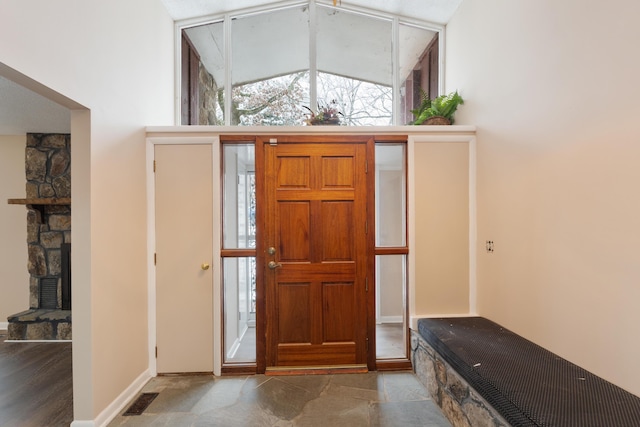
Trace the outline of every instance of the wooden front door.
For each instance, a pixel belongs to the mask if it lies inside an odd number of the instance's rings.
[[[276,142],[258,141],[264,150],[264,166],[265,234],[262,243],[266,324],[266,369],[351,367],[367,369],[367,321],[368,291],[368,249],[371,241],[368,232],[368,191],[372,182],[373,168],[368,165],[373,142],[361,137],[316,137],[278,138]]]

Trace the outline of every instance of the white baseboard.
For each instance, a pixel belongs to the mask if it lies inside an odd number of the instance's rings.
[[[401,314],[400,316],[381,316],[377,319],[376,323],[379,324],[402,323],[403,322],[403,318]]]
[[[132,401],[144,386],[152,377],[149,370],[146,370],[137,378],[107,407],[93,420],[81,420],[73,421],[70,427],[105,427],[124,409],[126,405]]]
[[[0,330],[8,330],[8,322],[0,322]]]
[[[5,340],[5,342],[10,343],[72,343],[72,340]]]

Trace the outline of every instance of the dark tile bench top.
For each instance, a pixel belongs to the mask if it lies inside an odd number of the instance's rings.
[[[440,355],[449,364],[513,426],[621,427],[640,426],[640,398],[560,357],[489,320],[481,317],[418,319],[418,332]],[[616,356],[612,354],[612,364]]]

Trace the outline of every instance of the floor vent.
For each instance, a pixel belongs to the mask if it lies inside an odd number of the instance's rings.
[[[160,393],[142,393],[129,407],[123,414],[123,416],[141,415],[158,395]]]

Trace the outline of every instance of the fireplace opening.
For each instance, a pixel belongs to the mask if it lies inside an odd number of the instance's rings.
[[[58,278],[40,278],[39,308],[44,309],[57,309],[57,298]]]
[[[71,243],[63,243],[61,246],[61,300],[62,298],[61,307],[64,310],[71,310]]]
[[[63,243],[61,246],[61,271],[60,278],[56,277],[39,278],[38,309],[54,309],[71,310],[71,243]],[[58,283],[60,283],[60,291],[58,291]]]

